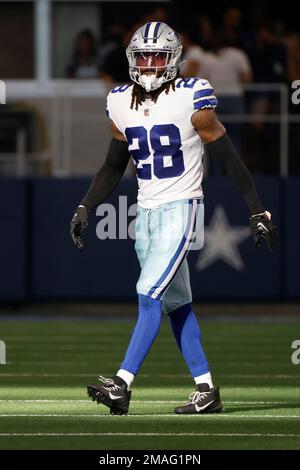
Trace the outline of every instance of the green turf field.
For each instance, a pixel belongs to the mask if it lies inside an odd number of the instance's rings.
[[[0,365],[0,449],[289,449],[300,449],[300,367],[291,363],[291,342],[300,338],[299,324],[253,323],[202,323],[205,349],[211,365],[215,384],[220,386],[224,406],[223,413],[215,415],[180,416],[173,414],[174,407],[186,400],[195,387],[172,336],[168,323],[164,321],[159,335],[134,385],[130,413],[126,416],[110,416],[107,408],[89,401],[86,394],[86,384],[96,383],[97,374],[110,376],[117,370],[123,357],[134,321],[119,320],[112,322],[107,321],[67,322],[54,321],[0,322],[0,338],[7,344],[7,365]]]

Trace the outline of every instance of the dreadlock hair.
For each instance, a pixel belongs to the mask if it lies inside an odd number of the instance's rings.
[[[138,107],[144,102],[146,98],[150,95],[155,104],[160,94],[164,91],[165,91],[167,95],[172,87],[173,92],[174,90],[175,92],[175,82],[177,77],[176,77],[170,81],[166,82],[158,89],[148,93],[139,85],[135,83],[133,85],[132,94],[132,98],[130,108],[133,109],[138,110]]]

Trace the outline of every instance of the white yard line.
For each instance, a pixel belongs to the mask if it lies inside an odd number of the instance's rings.
[[[45,360],[35,361],[17,361],[19,360],[11,361],[7,361],[6,365],[11,365],[15,366],[22,365],[50,365],[57,366],[55,365],[67,366],[65,365],[72,366],[76,366],[80,365],[87,366],[91,367],[91,361],[79,361],[75,359],[65,360],[60,361],[49,361]],[[226,366],[235,367],[233,366],[240,367],[241,365],[241,360],[231,361],[226,361]],[[243,367],[248,366],[253,368],[254,362],[249,360],[248,362],[242,361]],[[147,366],[161,366],[161,361],[151,361]],[[105,361],[105,366],[110,366],[110,365],[114,366],[119,361]],[[268,357],[259,356],[259,360],[271,360],[275,359],[272,356]],[[169,366],[167,367],[172,367],[174,363],[170,362],[163,364]],[[94,364],[92,365],[97,365],[97,360],[94,359]],[[281,365],[285,365],[285,361],[282,361]],[[265,367],[262,363],[260,367]],[[274,367],[278,367],[278,363]]]
[[[191,436],[207,437],[211,436],[218,437],[275,437],[281,438],[286,437],[300,437],[300,434],[296,434],[288,433],[290,434],[280,433],[114,433],[110,432],[104,433],[74,433],[69,433],[0,433],[0,437],[61,437],[65,436],[70,437],[107,437],[105,436],[114,437],[139,437],[172,436],[193,437]]]
[[[51,414],[46,414],[18,413],[13,414],[0,414],[0,418],[17,417],[62,417],[64,418],[69,417],[74,417],[97,418],[104,419],[102,418],[116,419],[116,416],[111,416],[107,414],[70,414]],[[224,418],[236,418],[255,419],[259,418],[264,419],[288,419],[292,418],[299,419],[300,415],[249,415],[231,414],[221,413],[219,414],[209,414],[209,420],[213,417],[217,418],[218,420]],[[181,419],[184,417],[190,419],[196,417],[199,419],[199,415],[195,414],[187,415],[181,415],[173,413],[164,413],[158,414],[152,413],[154,414],[130,414],[126,415],[126,419],[131,417],[136,418],[145,418],[149,417],[154,418],[166,417],[171,418]],[[208,417],[203,415],[201,419],[204,417]]]
[[[3,403],[84,403],[89,404],[88,398],[86,399],[60,399],[62,400],[54,399],[0,399],[0,404]],[[234,404],[241,405],[239,404],[254,405],[252,406],[259,405],[299,405],[300,407],[300,402],[273,401],[228,401],[226,400],[222,402],[227,405],[230,404]],[[131,404],[139,404],[143,403],[158,404],[165,404],[169,403],[174,404],[179,403],[180,399],[178,400],[135,400],[131,401]]]
[[[87,377],[96,376],[100,375],[96,372],[92,372],[88,373],[27,373],[0,373],[0,377]],[[300,374],[220,374],[219,377],[222,378],[300,378]],[[152,377],[161,378],[181,378],[190,377],[190,374],[140,374],[139,377],[148,378],[154,378]]]

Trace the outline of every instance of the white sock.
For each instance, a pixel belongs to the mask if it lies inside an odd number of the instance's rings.
[[[124,380],[127,384],[127,385],[129,389],[134,380],[135,376],[135,375],[123,369],[120,369],[117,373],[116,375]]]
[[[194,378],[196,385],[204,383],[207,383],[211,389],[213,386],[211,374],[209,371],[208,373],[204,374],[201,375]]]

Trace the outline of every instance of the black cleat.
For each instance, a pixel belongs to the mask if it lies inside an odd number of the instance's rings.
[[[205,383],[196,385],[196,391],[192,393],[189,397],[189,401],[184,405],[175,408],[175,413],[180,414],[196,414],[213,413],[217,413],[221,412],[222,408],[222,404],[220,398],[219,387],[215,387],[209,388],[209,385]]]
[[[121,378],[117,376],[113,376],[112,378],[106,378],[99,375],[99,380],[105,385],[88,385],[87,388],[88,395],[92,398],[93,401],[97,401],[97,403],[101,403],[110,408],[110,414],[120,415],[127,414],[131,397],[131,391],[128,391],[126,382]]]

